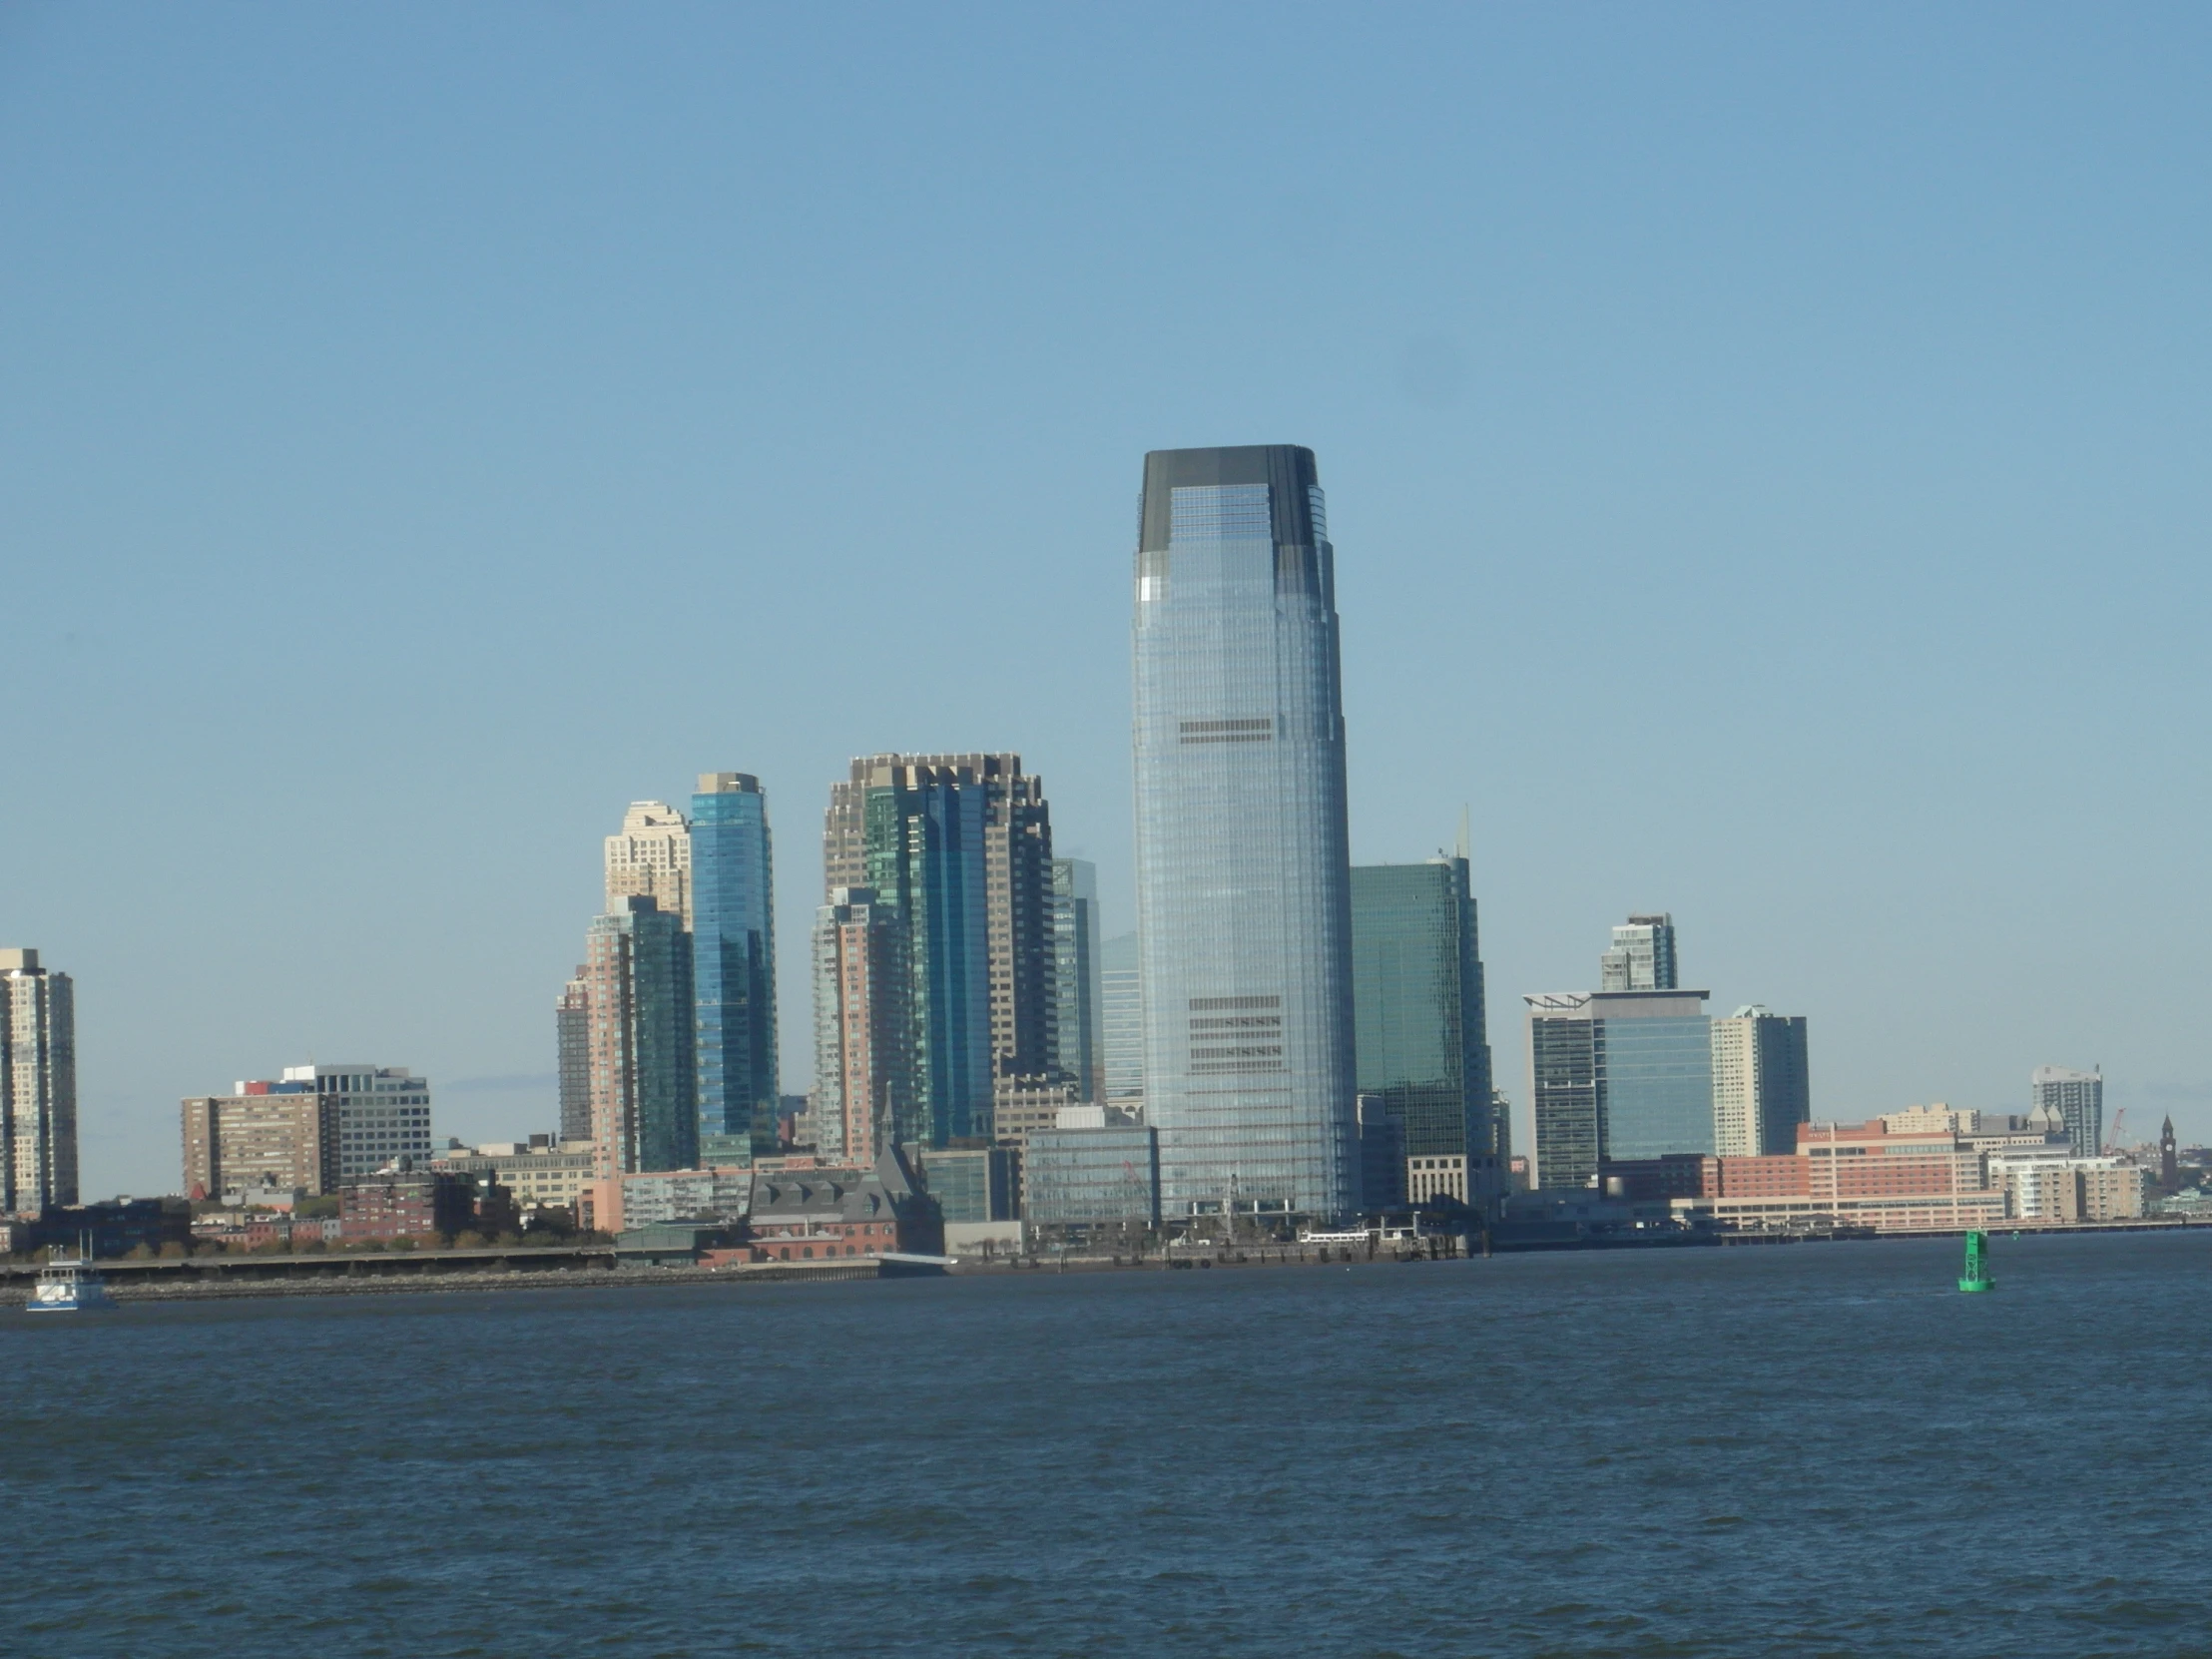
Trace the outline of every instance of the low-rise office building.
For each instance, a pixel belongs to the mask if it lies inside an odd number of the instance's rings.
[[[754,1169],[746,1167],[639,1172],[596,1178],[581,1184],[573,1213],[578,1228],[621,1235],[645,1227],[690,1221],[726,1224],[742,1221],[749,1210]]]
[[[628,1230],[681,1221],[732,1223],[744,1220],[749,1212],[754,1174],[748,1167],[665,1172],[640,1172],[621,1177],[621,1228]]]
[[[1468,1159],[1462,1155],[1429,1155],[1405,1159],[1405,1202],[1416,1208],[1447,1202],[1463,1206],[1469,1203]]]
[[[947,1225],[1010,1222],[1019,1217],[1021,1153],[1015,1147],[995,1146],[983,1140],[965,1140],[941,1149],[908,1148],[910,1157]]]
[[[157,1254],[166,1246],[187,1244],[192,1237],[190,1206],[185,1200],[173,1198],[119,1199],[82,1205],[50,1206],[36,1217],[17,1223],[15,1250],[35,1250],[50,1247],[74,1252],[88,1237],[95,1257],[121,1257],[140,1247]]]
[[[1125,1114],[1115,1113],[1122,1121],[1082,1127],[1073,1125],[1032,1132],[1022,1162],[1022,1215],[1031,1225],[1086,1228],[1121,1224],[1156,1229],[1161,1223],[1160,1167],[1157,1130],[1127,1121]]]
[[[454,1141],[428,1161],[431,1169],[472,1177],[490,1176],[513,1194],[516,1204],[525,1211],[536,1206],[554,1206],[574,1211],[583,1185],[593,1178],[594,1144],[590,1139],[558,1139],[548,1134],[536,1134],[524,1142],[485,1143],[471,1148]]]

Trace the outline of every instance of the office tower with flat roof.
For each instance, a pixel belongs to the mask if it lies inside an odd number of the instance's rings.
[[[1134,591],[1135,824],[1147,1121],[1159,1130],[1163,1207],[1176,1216],[1224,1206],[1332,1218],[1359,1208],[1345,746],[1332,546],[1313,452],[1281,445],[1156,451],[1146,457]]]
[[[587,969],[580,964],[574,977],[564,986],[556,1007],[559,1121],[559,1133],[561,1140],[589,1140],[591,1132],[590,1033]]]
[[[692,855],[690,828],[682,814],[661,801],[631,803],[620,831],[605,840],[605,900],[608,913],[621,911],[628,896],[653,896],[661,912],[675,916],[686,931],[692,924]]]
[[[873,901],[896,914],[905,930],[904,961],[907,978],[908,1056],[916,1130],[904,1138],[939,1147],[949,1138],[989,1133],[993,1075],[986,835],[988,791],[974,768],[955,758],[947,763],[901,762],[869,767],[861,794],[864,860]],[[833,818],[845,804],[832,794]]]
[[[1101,1037],[1105,1100],[1126,1109],[1141,1108],[1144,1092],[1143,1055],[1143,1015],[1138,935],[1133,931],[1103,941],[1099,949],[1100,977]]]
[[[867,801],[871,791],[885,786],[901,770],[970,786],[978,796],[988,962],[990,1071],[994,1077],[1043,1077],[1055,1064],[1055,952],[1052,931],[1054,903],[1049,807],[1040,780],[1023,772],[1019,754],[967,752],[934,754],[882,754],[852,760],[848,779],[833,785],[825,827],[825,894],[845,886],[880,885],[868,851]]]
[[[379,1067],[362,1062],[319,1062],[283,1068],[276,1080],[238,1081],[233,1092],[238,1096],[299,1092],[314,1095],[320,1115],[326,1185],[340,1185],[370,1175],[403,1156],[415,1161],[429,1157],[432,1145],[431,1103],[428,1082],[403,1068]]]
[[[2102,1084],[2100,1068],[2086,1073],[2057,1066],[2045,1065],[2036,1067],[2031,1074],[2031,1107],[2056,1114],[2077,1154],[2094,1157],[2102,1151]]]
[[[1534,1179],[1542,1190],[1581,1189],[1594,1183],[1608,1162],[1714,1152],[1712,1045],[1703,989],[1535,994],[1527,996],[1530,1087],[1536,1135]]]
[[[1612,944],[1601,956],[1600,990],[1608,991],[1674,989],[1678,983],[1675,932],[1670,913],[1632,914],[1626,924],[1612,928]]]
[[[0,988],[7,996],[0,1010],[0,1213],[36,1216],[48,1208],[79,1203],[78,1134],[72,977],[41,966],[36,948],[0,948]]]
[[[700,1133],[715,1136],[749,1135],[754,1156],[775,1154],[780,1093],[775,992],[772,843],[765,797],[755,776],[739,773],[702,774],[692,802],[690,886],[697,1024]]]
[[[1711,1020],[1712,1102],[1715,1152],[1720,1156],[1788,1156],[1796,1152],[1797,1125],[1811,1120],[1806,1019],[1802,1016],[1780,1016],[1759,1005],[1745,1005],[1730,1016]]]
[[[1053,889],[1052,936],[1056,1009],[1054,1025],[1055,1060],[1052,1069],[1076,1083],[1079,1100],[1095,1103],[1103,1100],[1105,1087],[1100,974],[1099,908],[1095,864],[1083,859],[1055,858],[1052,865]]]
[[[878,903],[872,888],[838,888],[831,902],[819,908],[813,938],[817,1081],[809,1112],[819,1155],[868,1167],[887,1145],[925,1140],[913,1068],[906,920],[895,908]]]
[[[585,968],[595,1174],[600,1177],[694,1166],[698,1151],[695,1009],[691,944],[679,916],[662,910],[652,895],[629,895],[620,908],[593,919],[588,930]]]
[[[1414,864],[1356,866],[1351,870],[1353,966],[1359,1096],[1401,1124],[1406,1158],[1457,1158],[1465,1179],[1459,1199],[1478,1206],[1501,1190],[1492,1108],[1491,1056],[1486,1037],[1483,984],[1469,860],[1461,853]]]

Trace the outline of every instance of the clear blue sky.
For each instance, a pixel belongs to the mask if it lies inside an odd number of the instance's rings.
[[[77,975],[87,1190],[168,1190],[178,1182],[177,1098],[314,1056],[410,1065],[433,1079],[440,1134],[517,1135],[551,1121],[552,1004],[598,902],[600,842],[633,798],[680,798],[704,769],[761,774],[777,828],[787,1087],[811,1069],[805,951],[828,786],[854,752],[1016,747],[1048,782],[1060,848],[1099,860],[1111,926],[1129,926],[1128,571],[1145,448],[1292,441],[1317,449],[1338,539],[1357,859],[1425,856],[1471,805],[1500,1076],[1524,1109],[1521,992],[1589,985],[1609,926],[1632,908],[1671,908],[1693,983],[1811,1017],[1817,1113],[1851,1118],[1931,1099],[2018,1111],[2035,1063],[2104,1064],[2109,1108],[2211,1135],[2206,739],[2212,317],[2212,13],[2201,7],[1870,6],[594,7],[9,5],[0,9],[0,640],[8,681],[0,799],[0,934]]]

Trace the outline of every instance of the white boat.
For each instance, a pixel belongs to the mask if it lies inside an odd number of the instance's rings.
[[[53,1256],[42,1269],[27,1307],[28,1312],[76,1312],[114,1307],[100,1274],[91,1265],[89,1255],[75,1257]]]

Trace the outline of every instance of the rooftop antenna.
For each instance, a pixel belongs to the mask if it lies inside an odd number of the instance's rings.
[[[1463,803],[1459,822],[1456,851],[1457,857],[1462,860],[1471,862],[1470,834],[1470,818],[1468,806]]]

